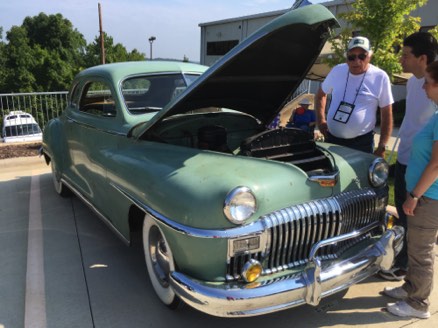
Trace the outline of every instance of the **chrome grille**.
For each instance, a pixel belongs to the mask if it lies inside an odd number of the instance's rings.
[[[251,258],[256,259],[262,263],[264,270],[264,274],[268,274],[299,266],[307,263],[311,247],[317,242],[365,227],[371,223],[380,220],[385,213],[386,195],[380,199],[373,189],[369,189],[346,192],[333,197],[308,202],[292,206],[269,214],[261,218],[268,233],[265,252],[237,255],[231,258],[228,267],[228,275],[235,278],[239,276],[244,263]],[[371,236],[369,234],[320,249],[317,255],[322,260],[336,258],[352,246],[362,240]]]

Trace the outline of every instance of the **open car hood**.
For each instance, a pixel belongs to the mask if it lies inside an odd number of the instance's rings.
[[[134,136],[139,137],[151,131],[162,120],[170,116],[201,108],[214,107],[233,109],[253,116],[265,124],[269,123],[284,106],[286,101],[298,87],[316,60],[330,33],[330,29],[338,26],[336,19],[327,8],[321,5],[309,5],[288,12],[268,23],[239,44],[212,66],[182,93],[151,120],[133,131]]]

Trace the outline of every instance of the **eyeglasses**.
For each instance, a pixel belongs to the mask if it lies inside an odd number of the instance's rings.
[[[355,61],[356,59],[357,58],[362,61],[363,61],[367,58],[367,54],[363,53],[362,53],[358,55],[352,54],[354,55],[348,55],[347,57],[348,61]]]

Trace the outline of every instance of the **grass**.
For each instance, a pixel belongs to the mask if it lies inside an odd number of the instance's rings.
[[[394,152],[390,160],[391,150],[387,150],[385,153],[385,158],[387,161],[389,160],[391,161],[387,163],[390,165],[390,172],[388,180],[389,190],[389,197],[388,204],[394,206],[395,206],[394,197],[394,170],[395,164],[397,157],[397,152]]]

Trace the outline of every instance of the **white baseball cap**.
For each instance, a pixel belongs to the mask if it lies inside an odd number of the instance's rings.
[[[299,105],[311,105],[311,101],[310,103],[309,99],[305,98],[299,102]]]
[[[352,38],[349,42],[348,47],[348,51],[349,51],[354,48],[361,48],[368,52],[370,52],[371,51],[370,42],[366,37],[359,36]]]

